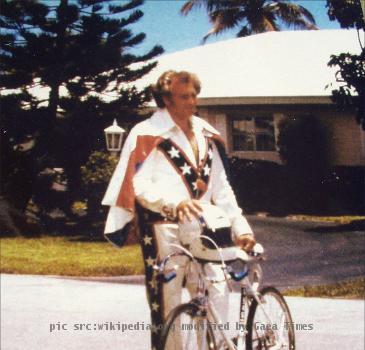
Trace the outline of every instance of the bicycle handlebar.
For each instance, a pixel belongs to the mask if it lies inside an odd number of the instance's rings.
[[[247,265],[244,270],[236,272],[234,271],[233,270],[231,266],[227,266],[227,271],[234,281],[238,282],[242,280],[242,279],[248,275],[248,270]]]
[[[170,245],[179,249],[179,251],[170,254],[164,257],[160,264],[153,267],[158,273],[157,278],[161,281],[165,283],[169,282],[177,276],[177,270],[178,266],[174,266],[173,268],[166,271],[165,270],[167,262],[173,257],[178,256],[186,256],[193,262],[198,263],[194,257],[187,249],[180,245],[171,243]],[[248,270],[247,266],[241,271],[237,272],[233,270],[231,266],[227,266],[220,252],[220,249],[217,245],[211,238],[204,236],[199,236],[199,238],[207,239],[212,242],[219,253],[221,258],[221,262],[222,268],[224,272],[229,274],[233,280],[237,281],[241,280],[248,275]],[[262,245],[257,242],[251,252],[247,253],[248,257],[257,258],[261,258],[264,252],[264,249]],[[249,258],[246,262],[251,260]]]
[[[164,273],[158,274],[158,279],[165,283],[167,283],[173,279],[177,276],[177,274],[175,270],[169,270],[169,271]]]

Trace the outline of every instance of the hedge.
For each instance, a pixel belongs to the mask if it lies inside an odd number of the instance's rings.
[[[246,213],[265,212],[275,215],[283,215],[297,213],[324,215],[364,214],[365,210],[364,189],[365,169],[361,167],[335,167],[323,172],[297,172],[286,166],[266,161],[254,161],[235,158],[230,158],[231,183],[239,203]]]

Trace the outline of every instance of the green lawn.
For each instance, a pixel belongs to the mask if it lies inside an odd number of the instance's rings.
[[[305,286],[300,288],[289,290],[284,291],[283,295],[289,296],[312,297],[323,297],[340,298],[365,299],[365,278],[362,277],[342,282],[327,285],[309,286]]]
[[[109,243],[105,242],[89,242],[73,241],[76,237],[42,237],[33,239],[19,238],[3,238],[0,240],[1,248],[1,273],[55,275],[82,276],[113,276],[143,274],[143,263],[140,249],[138,245],[126,246],[121,249],[116,248]]]
[[[139,245],[126,246],[121,249],[117,249],[107,242],[86,242],[75,240],[75,237],[42,237],[38,238],[0,238],[1,250],[1,273],[51,275],[80,276],[110,276],[135,275],[144,273],[142,257]],[[292,290],[288,290],[283,293],[288,296],[319,297],[364,298],[365,294],[365,278],[359,278],[354,280],[328,285],[302,287]]]
[[[287,218],[292,220],[307,221],[311,221],[324,222],[342,224],[347,224],[351,223],[358,222],[365,220],[365,216],[348,216],[350,215],[344,216],[323,216],[303,215],[288,215]]]

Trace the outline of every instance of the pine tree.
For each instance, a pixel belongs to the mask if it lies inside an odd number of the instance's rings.
[[[52,1],[22,0],[0,0],[1,13],[0,18],[1,29],[0,54],[0,87],[4,93],[1,98],[3,126],[6,139],[14,149],[20,144],[24,145],[24,137],[36,144],[29,149],[29,155],[34,161],[31,171],[39,175],[45,168],[64,167],[69,181],[71,193],[77,191],[80,175],[80,165],[84,163],[91,151],[102,147],[103,141],[102,130],[114,118],[130,118],[149,98],[148,90],[138,91],[133,86],[133,82],[148,73],[157,64],[150,61],[164,50],[157,45],[144,55],[133,55],[133,49],[145,40],[145,33],[134,34],[129,27],[143,17],[143,12],[139,9],[144,0],[116,2],[107,0],[66,0]],[[29,186],[35,186],[36,182],[34,178],[31,185],[20,184],[19,191],[29,192]],[[42,99],[36,96],[34,90],[47,92]],[[24,209],[24,204],[30,198],[24,198],[23,204],[17,207]],[[5,186],[2,190],[3,194],[8,192]],[[11,95],[9,89],[14,89]],[[10,183],[12,176],[8,176]]]

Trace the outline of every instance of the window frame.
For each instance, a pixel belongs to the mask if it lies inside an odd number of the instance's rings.
[[[239,113],[229,114],[230,128],[231,152],[235,153],[240,152],[257,152],[261,153],[268,152],[277,152],[277,136],[276,132],[275,119],[273,114],[261,114]],[[246,119],[247,118],[252,118],[253,122],[253,132],[248,134],[253,135],[253,149],[249,150],[249,149],[243,150],[245,149],[235,149],[234,137],[239,134],[234,132],[234,122]],[[261,134],[255,129],[257,128],[256,121],[257,118],[264,118],[271,119],[273,129],[272,134],[274,142],[274,146],[273,149],[259,150],[257,148],[257,136]]]

